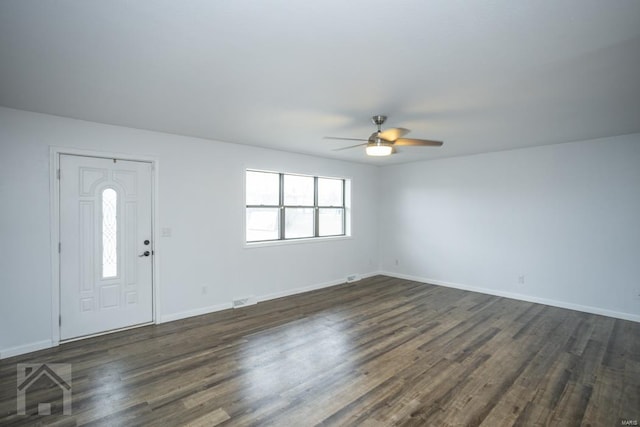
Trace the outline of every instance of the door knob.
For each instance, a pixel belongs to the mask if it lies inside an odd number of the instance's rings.
[[[150,243],[150,241],[148,240],[144,240],[144,245],[149,245]]]
[[[137,256],[141,257],[148,257],[150,255],[150,251],[145,251],[141,254]]]

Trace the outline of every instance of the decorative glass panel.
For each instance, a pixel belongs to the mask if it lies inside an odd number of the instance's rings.
[[[323,236],[344,235],[344,209],[338,208],[319,208],[319,236]]]
[[[273,206],[279,204],[279,174],[274,173],[251,171],[246,171],[246,205],[269,205]]]
[[[246,221],[246,238],[248,242],[270,240],[277,240],[279,237],[279,208],[247,208]]]
[[[285,239],[295,238],[314,237],[314,208],[285,208]]]
[[[284,175],[284,205],[293,206],[314,206],[314,177],[310,176]]]
[[[118,273],[118,261],[117,238],[118,234],[117,227],[117,194],[115,190],[111,188],[107,188],[102,193],[102,278],[116,277]]]
[[[343,185],[344,181],[339,179],[318,178],[318,206],[343,206]]]

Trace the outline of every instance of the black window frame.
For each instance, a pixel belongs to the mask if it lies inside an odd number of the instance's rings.
[[[245,169],[245,179],[247,172],[267,173],[279,175],[279,190],[278,205],[252,204],[246,204],[246,179],[245,182],[245,243],[248,244],[269,242],[290,241],[310,239],[318,239],[347,236],[346,183],[347,179],[338,177],[319,176],[252,169]],[[267,208],[278,209],[279,215],[278,239],[251,240],[247,240],[247,225],[246,220],[247,214],[247,210],[253,208]],[[315,180],[313,184],[314,190],[313,201],[313,205],[288,205],[284,203],[284,186],[285,176],[292,176],[311,177]],[[313,209],[314,213],[313,218],[313,235],[301,237],[285,237],[286,213],[287,208],[292,209]],[[342,195],[341,206],[324,205],[318,205],[318,185],[319,179],[328,179],[340,181],[342,185]],[[320,222],[319,218],[321,209],[338,209],[342,210],[342,234],[320,235]]]

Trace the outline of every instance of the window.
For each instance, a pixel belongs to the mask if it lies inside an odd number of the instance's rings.
[[[107,188],[102,193],[102,278],[107,278],[116,277],[118,272],[117,239],[118,234],[117,229],[117,194],[115,190],[111,188]]]
[[[252,242],[338,236],[346,235],[345,194],[345,179],[299,175],[270,172],[246,170],[246,242]]]

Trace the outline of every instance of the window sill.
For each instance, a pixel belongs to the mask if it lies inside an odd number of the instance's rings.
[[[298,244],[302,244],[317,243],[333,241],[346,240],[351,240],[353,236],[348,235],[344,236],[335,236],[319,237],[298,239],[284,240],[265,241],[259,242],[250,242],[243,245],[245,249],[250,249],[262,247],[278,246]]]

